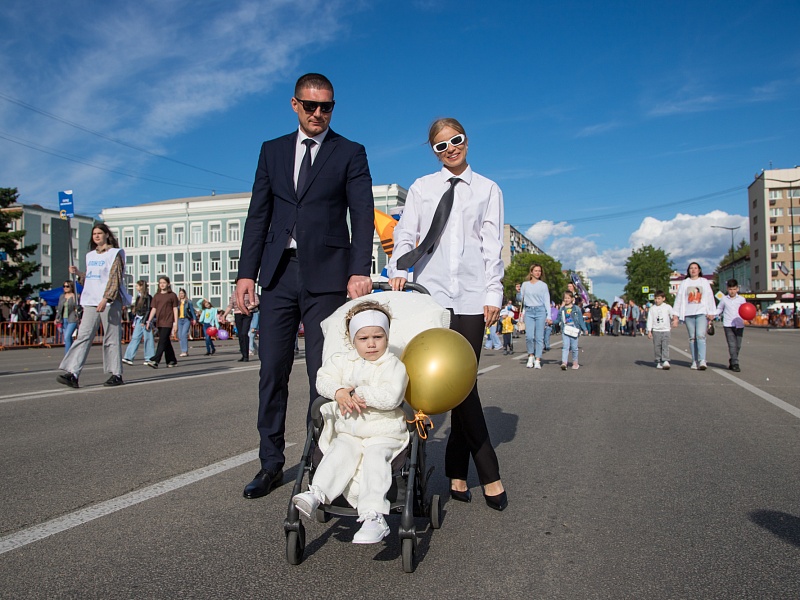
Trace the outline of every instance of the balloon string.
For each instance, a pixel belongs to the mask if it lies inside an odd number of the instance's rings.
[[[415,423],[419,437],[425,441],[427,438],[427,428],[433,429],[434,427],[431,419],[421,409],[415,413],[413,420],[406,420],[407,423]]]

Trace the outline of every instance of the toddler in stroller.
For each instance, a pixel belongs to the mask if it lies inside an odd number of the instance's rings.
[[[354,543],[368,544],[382,541],[390,532],[384,515],[401,512],[400,536],[404,571],[413,572],[417,541],[414,517],[429,517],[434,528],[440,525],[440,498],[435,496],[429,500],[426,491],[430,470],[426,474],[424,446],[428,427],[415,421],[414,410],[403,401],[408,378],[403,363],[397,358],[406,342],[422,330],[449,325],[449,313],[441,308],[428,296],[390,291],[379,296],[393,310],[391,315],[385,304],[361,299],[349,302],[322,324],[325,335],[324,363],[317,376],[317,388],[321,396],[312,406],[312,419],[284,527],[287,538],[287,559],[292,565],[301,563],[305,546],[305,531],[299,514],[325,523],[331,516],[357,516],[362,525],[353,538]],[[302,479],[307,472],[309,479],[308,491],[302,492]]]
[[[314,479],[307,491],[293,496],[292,501],[299,511],[308,518],[314,516],[319,505],[334,500],[343,493],[361,465],[361,479],[356,507],[362,527],[354,536],[353,543],[378,543],[390,532],[383,515],[389,513],[390,506],[386,496],[392,484],[391,462],[408,444],[409,435],[401,406],[408,379],[403,363],[388,350],[389,314],[384,306],[374,301],[364,301],[353,307],[346,316],[346,326],[353,349],[345,354],[335,354],[324,363],[317,376],[317,389],[321,396],[335,400],[337,404],[333,422],[334,436],[315,472]]]

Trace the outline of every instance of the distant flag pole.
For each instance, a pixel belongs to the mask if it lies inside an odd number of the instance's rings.
[[[68,233],[69,266],[73,266],[73,251],[71,229],[71,220],[74,216],[73,190],[67,190],[58,192],[59,204],[59,218],[67,221]],[[75,284],[75,277],[72,275],[73,287]]]

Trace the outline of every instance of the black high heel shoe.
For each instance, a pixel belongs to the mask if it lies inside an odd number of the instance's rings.
[[[507,495],[504,490],[503,492],[497,495],[491,496],[484,493],[485,503],[491,508],[498,511],[503,511],[508,505],[508,500]]]
[[[464,491],[460,491],[452,489],[450,489],[450,494],[452,499],[460,502],[471,503],[471,493],[469,489]]]

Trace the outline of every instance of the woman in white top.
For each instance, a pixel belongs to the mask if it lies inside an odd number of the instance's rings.
[[[468,139],[462,126],[456,119],[447,118],[434,121],[429,131],[429,142],[443,168],[414,182],[409,190],[403,214],[394,231],[394,249],[388,270],[392,289],[402,290],[408,278],[408,254],[420,243],[422,249],[428,247],[414,262],[414,280],[427,288],[436,301],[451,312],[451,329],[459,332],[469,341],[479,359],[485,327],[497,321],[503,297],[501,279],[504,273],[502,258],[503,202],[502,193],[496,183],[472,171],[467,163]],[[451,412],[451,433],[446,447],[445,470],[451,482],[451,498],[469,503],[471,496],[467,483],[470,455],[474,461],[487,505],[501,511],[507,506],[507,496],[500,479],[498,460],[490,440],[476,384],[466,399]],[[445,206],[451,203],[452,209],[437,212],[440,203]],[[442,230],[435,227],[443,214],[445,219]]]
[[[104,386],[117,386],[122,384],[121,324],[123,307],[131,304],[131,299],[124,287],[125,254],[107,225],[101,223],[94,226],[88,252],[86,256],[86,272],[81,273],[73,264],[69,268],[69,272],[77,276],[84,287],[80,298],[83,314],[76,339],[58,367],[65,372],[57,376],[57,382],[74,388],[79,388],[78,380],[101,322],[104,330],[103,345],[103,360],[104,372],[112,374]]]
[[[541,369],[541,358],[544,347],[544,337],[545,325],[551,325],[552,321],[550,317],[550,301],[549,289],[546,283],[542,281],[543,269],[540,264],[535,263],[530,266],[528,280],[516,286],[517,298],[523,305],[526,334],[526,344],[528,353],[527,368]]]
[[[677,292],[674,306],[673,327],[677,326],[679,320],[685,322],[689,336],[689,341],[692,359],[691,370],[703,370],[707,369],[706,356],[706,334],[709,321],[713,320],[716,312],[716,305],[709,281],[703,277],[700,265],[696,262],[691,262],[688,267],[686,278],[681,282]]]

